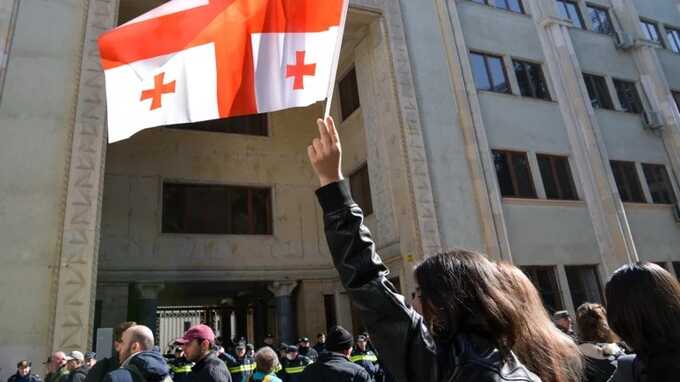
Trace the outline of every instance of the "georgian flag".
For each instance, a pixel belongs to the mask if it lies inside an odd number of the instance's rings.
[[[328,97],[336,70],[348,0],[173,0],[121,26],[103,34],[99,39],[102,66],[105,72],[108,113],[109,143],[126,139],[144,128],[276,111],[293,107],[307,106]]]

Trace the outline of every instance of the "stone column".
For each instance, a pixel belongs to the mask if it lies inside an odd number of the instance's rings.
[[[254,318],[254,332],[252,336],[254,338],[255,344],[259,344],[263,343],[266,334],[267,328],[267,305],[266,300],[259,298],[255,301]]]
[[[140,324],[148,326],[153,331],[151,332],[156,333],[156,312],[158,305],[158,296],[164,287],[164,283],[140,283],[135,286],[140,297],[136,300],[137,308],[137,317],[136,321]]]
[[[291,294],[296,287],[298,283],[294,281],[278,281],[271,284],[268,288],[275,296],[276,311],[279,333],[279,340],[288,344],[291,344],[294,339],[294,328],[295,328],[292,298]]]

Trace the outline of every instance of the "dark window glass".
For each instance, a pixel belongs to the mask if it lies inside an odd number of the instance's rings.
[[[613,109],[613,105],[610,94],[608,90],[605,78],[600,76],[592,75],[583,73],[583,76],[593,108]]]
[[[652,197],[653,203],[658,204],[673,204],[676,200],[669,176],[665,166],[664,165],[648,164],[642,164],[643,171]]]
[[[164,233],[213,234],[272,235],[271,194],[271,190],[267,188],[257,188],[213,185],[183,184],[167,183],[163,187],[163,206],[162,229]]]
[[[588,13],[588,17],[591,23],[591,30],[598,33],[607,34],[613,34],[614,30],[609,13],[607,9],[591,5],[587,5]]]
[[[584,25],[581,14],[578,7],[576,3],[571,1],[565,0],[556,0],[557,7],[559,16],[563,19],[571,21],[576,27],[583,29],[583,25]]]
[[[532,282],[540,294],[545,307],[551,314],[557,311],[565,309],[564,307],[558,281],[556,276],[555,267],[551,266],[522,266],[521,269]]]
[[[602,297],[601,286],[597,272],[597,266],[566,266],[565,269],[573,302],[575,309],[585,302],[596,303],[602,303]]]
[[[543,73],[541,65],[517,60],[513,60],[513,64],[522,96],[530,97],[549,100],[550,96],[546,82]]]
[[[641,19],[640,24],[644,36],[648,40],[662,44],[661,37],[657,26],[654,22],[642,20]]]
[[[668,27],[666,27],[667,35],[668,40],[670,49],[675,53],[676,53],[680,54],[680,30],[675,29]]]
[[[641,100],[634,82],[614,79],[614,84],[622,107],[624,111],[638,114],[643,112],[643,108]]]
[[[546,193],[547,199],[570,200],[578,200],[573,180],[567,157],[546,155],[537,155],[537,157]]]
[[[193,123],[165,126],[166,128],[211,132],[215,132],[231,134],[238,134],[260,136],[268,136],[268,118],[267,114],[253,115],[223,119],[205,121]]]
[[[476,53],[471,53],[470,56],[476,85],[478,90],[482,90],[505,93],[510,93],[510,88],[504,68],[502,59],[500,57]]]
[[[351,194],[353,199],[357,203],[367,217],[373,213],[369,174],[367,165],[364,165],[349,177]]]
[[[487,5],[519,13],[523,13],[523,9],[522,4],[520,0],[471,0],[476,3]]]
[[[675,101],[676,105],[680,111],[680,92],[678,92],[674,91],[673,93],[672,91],[672,95]]]
[[[324,305],[326,324],[326,328],[327,332],[333,327],[337,325],[336,305],[335,301],[335,295],[324,295]]]
[[[358,87],[355,68],[352,68],[343,78],[339,83],[339,87],[341,106],[341,111],[343,120],[347,119],[356,110],[360,107],[360,100],[358,91]]]
[[[536,198],[535,190],[526,153],[493,150],[494,161],[502,196],[507,197]]]
[[[645,203],[645,199],[642,190],[640,182],[635,166],[634,162],[618,161],[611,161],[611,165],[613,173],[621,198],[623,202]]]

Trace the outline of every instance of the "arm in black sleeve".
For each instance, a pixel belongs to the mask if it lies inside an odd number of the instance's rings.
[[[392,373],[396,381],[403,382],[409,381],[428,382],[437,380],[436,365],[436,351],[434,342],[424,324],[421,316],[407,305],[403,296],[399,294],[387,279],[388,271],[375,250],[375,245],[367,228],[363,224],[363,212],[352,199],[346,182],[336,182],[317,190],[317,196],[324,213],[324,218],[326,237],[334,263],[343,284],[357,308],[385,365]]]

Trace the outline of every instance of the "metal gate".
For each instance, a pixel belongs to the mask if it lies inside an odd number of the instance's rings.
[[[214,306],[166,306],[162,307],[158,307],[156,313],[156,333],[157,343],[160,347],[162,352],[166,353],[171,352],[174,347],[174,341],[178,338],[182,336],[187,329],[194,325],[201,324],[205,324],[213,328],[216,336],[221,336],[220,330],[223,318],[221,308]]]

